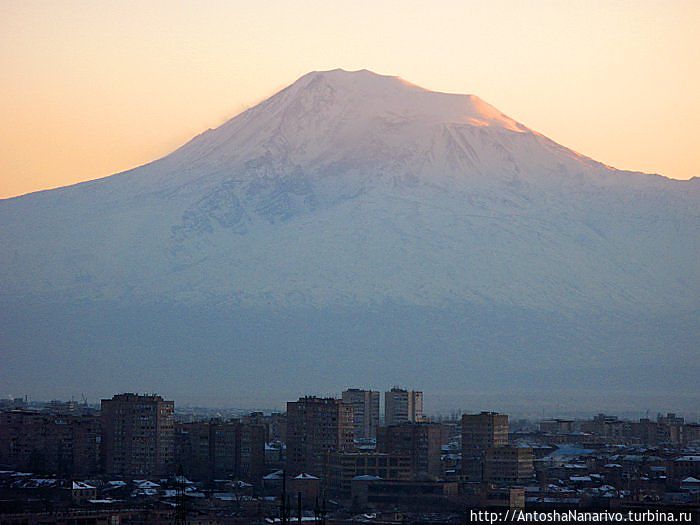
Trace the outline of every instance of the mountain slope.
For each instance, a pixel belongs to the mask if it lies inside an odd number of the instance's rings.
[[[0,201],[0,293],[9,310],[28,303],[26,316],[38,305],[88,304],[122,308],[213,308],[218,312],[327,310],[377,313],[405,308],[447,313],[436,317],[434,330],[442,330],[439,319],[453,326],[449,311],[465,308],[486,324],[498,317],[499,328],[475,341],[485,352],[522,341],[535,361],[546,346],[571,353],[571,368],[581,367],[581,348],[616,348],[622,335],[596,334],[594,318],[609,316],[620,320],[619,326],[675,316],[692,320],[700,308],[700,181],[673,181],[660,176],[618,171],[569,150],[508,117],[475,96],[430,92],[394,77],[338,70],[312,73],[218,128],[201,134],[171,154],[135,170],[75,186]],[[531,316],[544,321],[560,315],[574,323],[565,332],[544,343],[516,330],[503,340],[498,334],[506,325],[533,322]],[[688,342],[674,342],[668,321],[658,327],[666,335],[648,347],[649,356],[672,355],[677,366],[693,351]],[[31,336],[16,328],[28,320],[8,319],[15,347],[37,347]],[[470,355],[459,338],[441,343],[451,356]],[[344,338],[346,320],[317,327]],[[94,341],[97,346],[118,344],[123,333]],[[280,338],[260,343],[274,356]],[[383,352],[374,334],[364,343]],[[132,352],[153,352],[135,342]],[[50,310],[44,314],[49,322],[58,318]],[[240,356],[241,348],[234,346],[229,355]],[[633,360],[632,348],[620,353]]]

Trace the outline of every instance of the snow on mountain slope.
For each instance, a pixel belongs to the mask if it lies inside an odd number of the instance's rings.
[[[514,305],[545,310],[597,309],[640,310],[697,309],[700,295],[699,242],[700,183],[675,181],[656,176],[617,171],[561,146],[508,117],[475,96],[431,92],[396,78],[371,73],[336,70],[306,74],[292,85],[216,129],[206,131],[166,157],[129,172],[74,186],[0,202],[0,289],[5,297],[63,297],[261,304],[368,304],[391,300],[410,304],[442,306],[456,302]]]
[[[552,399],[569,401],[572,407],[603,410],[624,392],[631,408],[697,409],[698,345],[700,328],[700,180],[676,181],[653,175],[617,171],[559,145],[506,116],[476,97],[430,92],[393,77],[337,70],[311,73],[252,109],[198,136],[168,156],[128,172],[81,184],[0,201],[0,383],[6,390],[47,398],[156,390],[195,404],[207,399],[280,405],[302,393],[332,392],[357,383],[378,388],[403,383],[428,390],[431,409],[484,408],[484,404],[465,404],[465,396],[491,394],[544,408]]]

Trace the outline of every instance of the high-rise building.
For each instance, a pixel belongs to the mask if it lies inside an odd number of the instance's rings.
[[[424,420],[423,413],[423,392],[419,391],[409,391],[394,386],[390,391],[385,392],[385,425],[396,425],[408,422],[421,422]]]
[[[482,481],[483,473],[485,454],[489,448],[502,447],[508,445],[508,432],[509,428],[507,415],[493,412],[482,412],[478,414],[466,414],[462,416],[462,472],[466,479],[472,481]]]
[[[246,423],[236,420],[225,421],[215,418],[210,420],[181,423],[176,423],[176,465],[183,468],[184,474],[194,480],[226,479],[232,475],[253,483],[259,483],[264,474],[266,429],[264,425]]]
[[[99,469],[101,433],[101,424],[99,416],[95,415],[82,415],[69,418],[69,423],[72,430],[71,438],[72,442],[72,474],[75,476],[87,476],[96,473]]]
[[[674,413],[669,413],[665,416],[659,415],[657,418],[659,433],[659,442],[672,443],[676,445],[679,445],[685,442],[684,435],[684,424],[685,422],[683,417],[679,417]]]
[[[484,461],[484,481],[501,484],[521,484],[526,483],[532,480],[534,475],[534,460],[533,449],[528,447],[500,446],[487,449]]]
[[[96,475],[99,469],[100,422],[97,416],[89,414],[56,414],[49,412],[40,412],[28,410],[12,410],[0,412],[0,463],[22,469],[51,472],[61,475],[80,476]]]
[[[213,479],[224,479],[232,475],[239,475],[241,459],[241,426],[238,420],[228,421],[224,421],[220,419],[214,419],[209,421],[209,470]],[[264,451],[264,442],[259,445]]]
[[[267,431],[265,425],[255,424],[241,424],[240,440],[241,444],[240,453],[240,466],[238,472],[239,477],[256,484],[260,483],[265,473],[265,447]]]
[[[263,425],[265,428],[265,438],[266,442],[280,441],[285,442],[286,433],[286,414],[280,413],[272,413],[267,415],[262,412],[252,412],[249,414],[241,417],[241,422],[244,424],[248,424]]]
[[[211,426],[209,421],[195,421],[193,422],[175,422],[175,464],[177,472],[182,467],[182,472],[187,478],[197,481],[213,479],[213,468],[212,461],[213,451],[211,447]],[[235,454],[236,441],[232,445]]]
[[[353,410],[354,428],[354,435],[355,439],[376,438],[377,427],[379,426],[379,417],[380,395],[379,391],[355,389],[346,389],[342,394],[342,402],[352,406]]]
[[[308,396],[287,404],[287,469],[289,476],[304,473],[326,478],[326,470],[329,452],[348,450],[353,449],[353,417],[352,406],[334,398],[320,398],[312,396]]]
[[[165,400],[159,395],[117,394],[111,399],[103,399],[101,403],[102,437],[101,456],[105,473],[109,475],[124,476],[141,476],[166,475],[172,472],[174,457],[174,402]]]
[[[568,419],[552,419],[548,420],[544,420],[539,423],[540,431],[546,433],[561,435],[570,433],[574,431],[574,420]]]
[[[377,448],[379,452],[396,455],[405,455],[410,457],[413,479],[428,477],[437,478],[442,478],[441,451],[441,429],[438,423],[404,423],[399,425],[384,426],[379,428],[377,439]]]

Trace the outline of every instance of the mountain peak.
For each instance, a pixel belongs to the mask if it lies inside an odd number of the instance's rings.
[[[372,154],[386,159],[405,156],[405,149],[431,149],[429,142],[443,142],[450,137],[443,136],[445,127],[455,128],[457,133],[474,132],[531,134],[530,130],[476,96],[431,91],[408,82],[399,77],[378,74],[365,69],[355,71],[335,70],[309,72],[290,85],[256,106],[230,120],[219,128],[201,135],[181,149],[176,156],[192,158],[192,149],[196,157],[216,155],[215,164],[227,163],[233,158],[273,155],[298,165],[314,163],[321,158],[334,161]],[[443,147],[462,149],[464,145]]]
[[[446,123],[453,122],[467,123],[477,126],[495,126],[518,132],[529,131],[526,127],[518,123],[475,95],[450,93],[429,90],[396,76],[384,75],[365,69],[350,71],[338,68],[325,71],[313,71],[302,76],[289,87],[298,92],[311,91],[322,86],[328,86],[340,92],[341,96],[348,96],[351,91],[363,97],[363,106],[372,105],[372,99],[380,99],[386,112],[409,116],[422,116]],[[372,109],[381,112],[381,107]]]
[[[338,68],[333,70],[313,71],[302,76],[289,87],[299,90],[307,89],[322,85],[331,86],[341,91],[361,91],[367,96],[380,96],[384,93],[394,91],[418,91],[427,92],[428,90],[412,84],[397,76],[384,75],[365,69],[351,71]]]
[[[432,123],[449,124],[463,124],[481,127],[493,127],[515,132],[527,132],[531,130],[506,115],[477,96],[468,94],[457,94],[432,91],[407,81],[400,77],[379,74],[366,69],[351,71],[339,69],[324,71],[313,71],[303,76],[288,88],[294,95],[309,97],[323,97],[327,103],[332,97],[334,103],[345,104],[355,117],[380,118],[390,117],[394,119],[419,120]]]
[[[364,78],[367,79],[384,80],[386,81],[397,80],[401,82],[405,82],[400,77],[380,74],[367,69],[349,70],[338,68],[328,70],[317,70],[307,73],[299,78],[297,82],[307,78],[315,78],[319,77],[339,80],[343,79],[347,80]]]

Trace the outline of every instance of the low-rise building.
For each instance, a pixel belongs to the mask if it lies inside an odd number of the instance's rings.
[[[424,481],[385,480],[372,476],[357,476],[351,483],[351,496],[353,501],[363,507],[368,505],[398,507],[406,509],[435,507],[443,509],[450,498],[458,497],[458,483],[454,482],[425,480]]]
[[[374,452],[338,452],[330,455],[329,474],[330,489],[341,495],[349,495],[351,490],[351,482],[355,477],[368,475],[390,480],[411,480],[413,475],[412,461],[410,455],[393,454]]]

